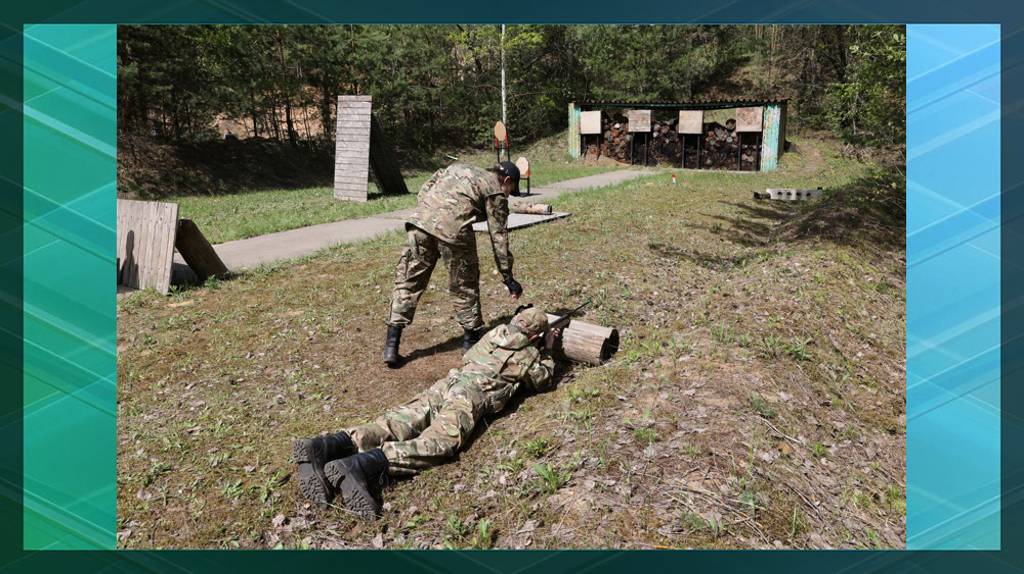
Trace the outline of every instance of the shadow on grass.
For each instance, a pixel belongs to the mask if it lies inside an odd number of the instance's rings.
[[[703,253],[693,250],[682,249],[674,246],[658,243],[649,243],[648,248],[656,254],[662,257],[672,259],[683,259],[709,270],[727,272],[742,267],[751,261],[760,259],[765,255],[761,252],[757,252],[743,255],[725,256],[709,253]]]
[[[905,178],[901,169],[895,167],[887,169],[877,169],[843,186],[826,190],[820,199],[807,202],[782,202],[770,200],[750,200],[757,203],[737,202],[720,202],[737,210],[737,216],[707,215],[729,224],[729,228],[713,226],[708,229],[734,243],[749,246],[808,239],[831,242],[839,245],[894,249],[905,249]]]
[[[415,350],[407,355],[403,355],[401,364],[399,368],[404,368],[417,359],[451,351],[461,347],[463,338],[461,333],[446,340],[425,348]],[[508,323],[511,319],[511,315],[505,314],[494,318],[484,326],[484,330],[488,331],[499,325]]]

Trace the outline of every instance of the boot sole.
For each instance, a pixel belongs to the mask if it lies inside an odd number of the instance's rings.
[[[293,456],[298,465],[298,481],[300,493],[307,499],[321,506],[327,506],[333,497],[329,482],[322,465],[315,464],[314,450],[310,439],[300,439],[293,442]]]
[[[325,472],[330,483],[337,485],[346,508],[366,520],[373,520],[379,517],[381,513],[380,507],[365,486],[358,481],[348,479],[346,467],[340,463],[328,464],[325,468]]]

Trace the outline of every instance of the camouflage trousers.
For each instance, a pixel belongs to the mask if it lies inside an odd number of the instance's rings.
[[[484,325],[480,304],[479,269],[475,237],[470,232],[464,241],[453,244],[443,242],[416,227],[409,226],[405,247],[397,266],[389,316],[387,321],[389,325],[404,327],[413,321],[418,301],[427,287],[433,270],[440,257],[447,263],[449,278],[449,290],[453,298],[456,320],[465,329],[478,329]]]
[[[454,458],[474,430],[477,422],[485,413],[487,398],[474,379],[453,371],[448,377],[439,380],[413,400],[381,416],[376,421],[347,430],[360,451],[381,447],[389,462],[389,472],[395,475],[413,475],[424,469],[441,464]]]

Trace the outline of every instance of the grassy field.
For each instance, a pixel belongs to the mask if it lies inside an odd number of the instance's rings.
[[[362,217],[415,206],[415,193],[433,171],[406,173],[406,182],[411,194],[399,196],[386,196],[377,192],[376,184],[370,183],[370,201],[363,203],[336,201],[330,187],[314,187],[295,189],[265,190],[222,195],[170,197],[166,200],[179,204],[181,216],[194,220],[212,244],[317,224]],[[531,186],[540,186],[568,179],[599,173],[614,168],[610,164],[585,166],[569,160],[564,151],[564,134],[541,141],[523,152],[516,151],[513,156],[523,155],[531,160]],[[475,152],[460,156],[460,160],[486,167],[495,162],[494,152]]]
[[[557,200],[573,217],[513,233],[512,244],[527,300],[552,311],[592,298],[585,320],[620,328],[623,347],[611,362],[596,368],[567,368],[553,392],[525,397],[485,425],[457,461],[389,486],[383,520],[358,523],[338,508],[313,509],[298,496],[290,440],[363,422],[426,388],[458,363],[459,329],[452,319],[444,274],[437,274],[402,345],[416,356],[403,370],[387,370],[379,362],[385,312],[401,239],[398,233],[163,298],[147,291],[120,299],[118,327],[118,538],[120,547],[369,548],[649,548],[902,547],[905,543],[905,256],[901,218],[886,219],[871,199],[890,182],[875,177],[869,166],[847,159],[828,141],[797,140],[802,153],[785,155],[781,171],[769,174],[682,173],[675,187],[664,174]],[[515,307],[494,272],[485,238],[481,238],[485,318],[505,320]],[[750,193],[767,186],[822,186],[830,192],[820,203],[797,205],[752,201]]]

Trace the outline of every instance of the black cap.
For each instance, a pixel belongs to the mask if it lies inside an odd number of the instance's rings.
[[[503,161],[498,164],[498,173],[504,177],[510,177],[516,185],[515,190],[510,194],[514,196],[520,196],[519,182],[520,180],[520,172],[517,166],[513,163],[509,161]]]

